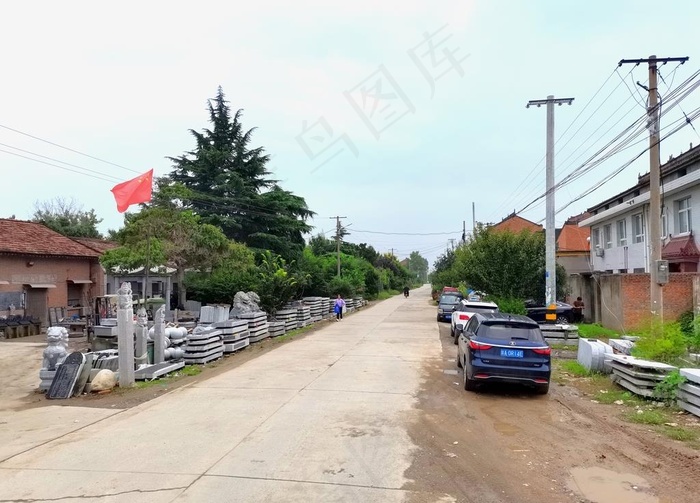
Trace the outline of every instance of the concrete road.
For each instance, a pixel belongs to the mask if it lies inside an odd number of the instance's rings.
[[[55,500],[68,501],[189,502],[212,501],[279,502],[340,501],[388,502],[419,498],[430,502],[444,499],[440,494],[408,494],[404,473],[412,462],[416,449],[407,432],[418,413],[416,409],[424,362],[441,356],[441,347],[427,286],[406,299],[398,296],[351,315],[303,339],[282,346],[221,375],[178,390],[134,408],[122,411],[63,407],[49,407],[16,413],[12,420],[17,430],[0,424],[0,443],[7,442],[0,455],[0,502]]]

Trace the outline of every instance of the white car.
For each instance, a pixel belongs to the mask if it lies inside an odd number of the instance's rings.
[[[474,301],[464,299],[459,304],[451,316],[451,335],[454,339],[454,343],[457,344],[459,332],[463,330],[466,324],[474,313],[492,313],[500,311],[498,307],[494,302]]]

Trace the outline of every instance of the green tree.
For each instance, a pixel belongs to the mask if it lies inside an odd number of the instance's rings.
[[[85,211],[81,205],[72,199],[68,200],[61,197],[57,197],[51,200],[40,202],[35,202],[34,213],[32,217],[32,221],[40,223],[61,234],[70,237],[95,238],[102,238],[102,237],[96,226],[103,221],[97,217],[94,210]]]
[[[267,165],[270,159],[262,147],[251,148],[253,128],[245,132],[241,120],[243,111],[239,109],[233,116],[223,92],[219,87],[216,97],[208,102],[209,118],[212,128],[201,131],[190,130],[195,140],[195,148],[181,156],[168,158],[174,163],[174,168],[169,177],[169,183],[158,188],[169,193],[175,192],[184,205],[202,217],[203,222],[220,227],[227,237],[259,250],[267,249],[288,259],[297,258],[305,245],[303,236],[312,229],[306,221],[314,215],[308,208],[304,199],[284,190],[271,178]]]
[[[409,257],[408,268],[410,272],[414,275],[417,282],[423,283],[427,281],[428,277],[428,271],[429,265],[428,260],[421,256],[418,251],[412,251]]]
[[[220,262],[229,250],[229,241],[219,228],[202,222],[199,216],[188,210],[179,210],[172,208],[148,207],[135,214],[126,214],[124,228],[114,234],[121,246],[108,251],[101,257],[101,262],[109,271],[119,268],[132,269],[138,267],[149,267],[165,265],[175,268],[178,288],[178,302],[183,305],[186,300],[185,271],[189,269],[196,270],[209,270]]]
[[[457,277],[476,290],[484,292],[496,298],[507,299],[532,299],[544,302],[545,262],[545,237],[543,233],[534,233],[526,231],[517,234],[510,232],[494,232],[490,229],[486,228],[478,231],[463,245],[456,250],[453,269]],[[566,285],[566,278],[562,268],[558,268],[557,297],[561,299]]]

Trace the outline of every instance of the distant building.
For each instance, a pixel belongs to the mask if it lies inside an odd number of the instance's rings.
[[[489,227],[493,231],[508,231],[517,234],[525,230],[533,232],[540,232],[544,230],[543,226],[530,221],[514,213],[513,213],[500,222]]]
[[[99,263],[100,252],[73,239],[64,236],[39,223],[12,219],[0,219],[0,316],[9,314],[10,305],[14,306],[16,313],[40,319],[44,327],[49,323],[49,307],[67,307],[67,315],[84,314],[82,309],[88,306],[92,297],[103,294],[104,272]]]

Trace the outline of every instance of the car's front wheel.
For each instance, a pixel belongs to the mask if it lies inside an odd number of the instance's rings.
[[[556,318],[556,323],[559,324],[565,325],[570,323],[568,317],[567,317],[564,315],[558,315],[557,320]]]

